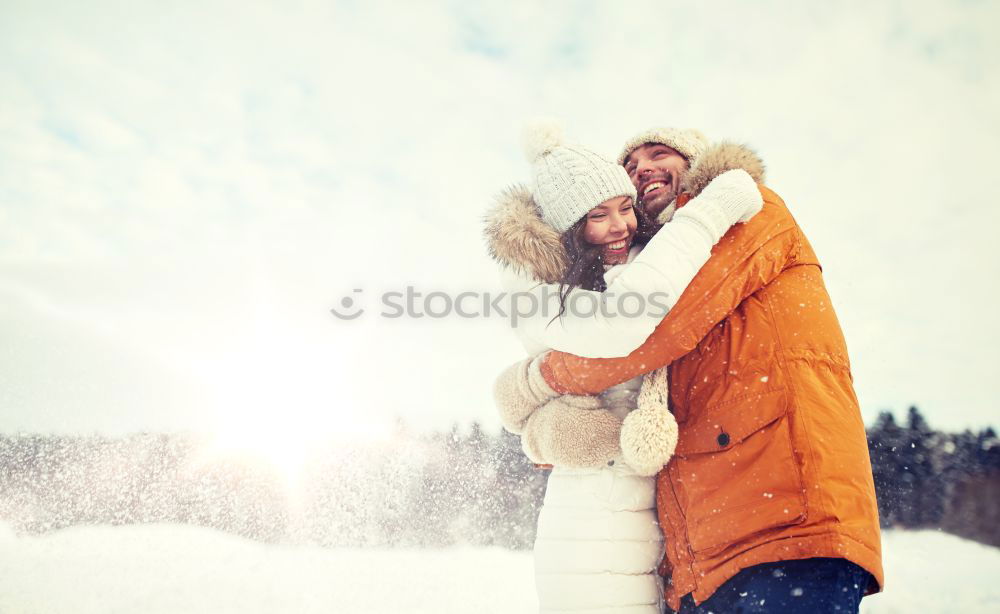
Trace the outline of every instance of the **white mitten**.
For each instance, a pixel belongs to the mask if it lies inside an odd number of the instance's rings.
[[[521,433],[527,420],[534,411],[549,401],[559,396],[545,381],[540,371],[540,365],[544,354],[511,365],[501,373],[494,385],[494,397],[503,426],[512,433],[517,434]]]
[[[715,244],[734,224],[747,222],[760,211],[763,205],[763,198],[757,185],[748,173],[742,169],[734,169],[722,173],[708,184],[703,191],[675,213],[672,220],[689,219],[698,223],[708,231]]]
[[[533,413],[527,420],[522,435],[522,448],[532,462],[570,468],[597,468],[620,456],[621,419],[603,407],[597,397],[565,395],[551,401]]]

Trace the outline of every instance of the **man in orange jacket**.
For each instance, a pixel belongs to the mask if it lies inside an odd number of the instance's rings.
[[[624,358],[591,359],[552,351],[504,374],[521,393],[515,402],[538,407],[560,394],[589,395],[669,364],[669,405],[680,427],[676,454],[657,476],[657,508],[667,547],[662,570],[667,579],[665,599],[678,612],[857,612],[862,595],[880,590],[883,582],[878,514],[864,426],[853,387],[846,345],[813,249],[779,196],[762,185],[763,210],[747,223],[733,227],[713,249],[712,256],[646,342]],[[673,139],[684,131],[653,129],[631,139],[620,156],[648,212],[662,220],[687,201],[684,180],[692,164],[726,165],[726,156],[688,161],[675,150]]]

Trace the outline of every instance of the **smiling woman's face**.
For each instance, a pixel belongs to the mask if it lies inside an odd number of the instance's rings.
[[[631,197],[622,196],[607,200],[588,212],[583,230],[583,238],[588,244],[604,246],[603,252],[605,264],[618,264],[626,262],[629,249],[633,241],[638,224]]]
[[[624,166],[633,184],[637,190],[640,204],[651,218],[655,218],[678,194],[681,176],[688,170],[688,162],[679,152],[665,145],[656,143],[648,143],[639,147],[626,158]]]

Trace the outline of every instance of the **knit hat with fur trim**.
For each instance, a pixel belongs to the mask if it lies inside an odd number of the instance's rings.
[[[559,123],[546,120],[533,122],[526,127],[524,138],[526,155],[532,166],[534,178],[533,195],[544,221],[558,232],[563,233],[595,207],[612,198],[626,196],[636,200],[636,190],[622,167],[579,145],[565,143]]]
[[[675,150],[687,159],[689,164],[693,164],[700,155],[707,149],[709,144],[708,140],[700,131],[693,129],[682,129],[670,127],[657,127],[639,133],[627,141],[617,159],[618,165],[623,165],[627,157],[638,148],[647,143],[656,143],[665,145]]]

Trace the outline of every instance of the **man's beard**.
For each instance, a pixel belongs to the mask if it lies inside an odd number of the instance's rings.
[[[660,213],[678,196],[672,188],[666,188],[652,200],[648,202],[640,198],[639,205],[645,212],[650,219],[655,220]]]

